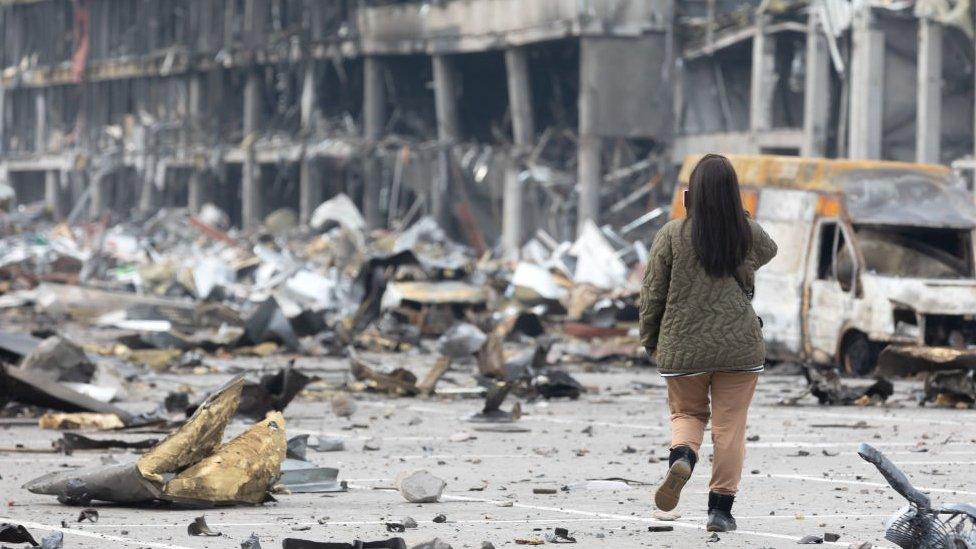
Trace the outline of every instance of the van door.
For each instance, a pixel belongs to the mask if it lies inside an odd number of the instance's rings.
[[[764,323],[763,332],[769,358],[777,359],[796,359],[802,351],[801,322],[802,293],[811,233],[812,233],[818,194],[806,191],[770,188],[761,190],[755,218],[778,245],[778,255],[766,266],[757,271],[755,279],[756,294],[752,305]]]
[[[857,273],[854,253],[849,243],[852,242],[846,228],[835,219],[820,220],[817,226],[813,251],[816,257],[816,263],[811,271],[810,294],[810,303],[808,311],[808,325],[809,339],[814,361],[826,363],[834,360],[841,331],[853,312],[855,301],[855,289]]]

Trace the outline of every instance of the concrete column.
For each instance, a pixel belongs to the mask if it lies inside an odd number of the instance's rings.
[[[577,190],[578,194],[577,233],[581,231],[587,219],[599,223],[600,204],[599,192],[602,181],[602,138],[595,133],[593,129],[598,97],[598,91],[601,84],[597,79],[595,67],[588,65],[595,62],[593,55],[588,55],[586,50],[591,46],[587,38],[582,38],[580,42],[581,52],[580,81],[578,103],[579,118],[578,139],[578,177]]]
[[[376,228],[382,225],[379,204],[379,197],[382,186],[382,171],[375,147],[383,135],[386,123],[386,93],[383,75],[383,61],[375,56],[364,57],[364,96],[363,101],[364,137],[371,146],[364,163],[364,173],[363,212],[368,228]]]
[[[37,88],[35,91],[35,138],[34,149],[36,153],[42,153],[46,152],[47,120],[47,114],[45,88]]]
[[[242,202],[242,224],[245,229],[255,228],[260,222],[262,213],[260,201],[261,193],[260,168],[255,157],[254,143],[257,137],[257,133],[261,112],[261,100],[260,77],[256,69],[249,71],[244,91],[244,100],[243,127],[244,139],[242,144],[245,154],[244,162],[242,166],[242,186],[241,190]]]
[[[322,183],[314,159],[303,155],[300,166],[299,181],[300,192],[299,219],[302,224],[306,224],[310,221],[313,210],[322,202]],[[315,66],[312,60],[306,64],[300,103],[302,132],[306,140],[314,130],[314,122],[317,117],[318,103]]]
[[[577,233],[581,231],[586,221],[591,220],[598,224],[600,203],[599,191],[602,180],[602,138],[592,135],[581,134],[579,138],[578,149],[579,206],[577,220]]]
[[[766,19],[765,15],[757,15],[756,32],[753,38],[753,44],[750,87],[750,130],[757,131],[770,129],[773,125],[773,94],[777,79],[775,71],[775,39],[765,33]]]
[[[849,157],[855,159],[881,159],[882,152],[885,40],[883,31],[875,27],[870,7],[865,7],[855,12],[852,27],[853,48],[851,66],[849,146]]]
[[[89,217],[94,220],[99,218],[103,212],[107,207],[107,199],[105,191],[106,180],[109,176],[101,172],[95,172],[90,175],[89,182],[90,191],[89,198]]]
[[[438,223],[444,224],[449,216],[448,208],[451,184],[451,160],[450,149],[460,139],[460,133],[457,106],[457,77],[452,58],[444,55],[435,55],[432,59],[435,99],[435,108],[437,119],[438,137],[440,144],[438,163],[438,175],[431,190],[431,214]]]
[[[61,173],[59,170],[45,170],[45,204],[54,219],[59,221],[64,218],[63,204],[60,181]]]
[[[203,133],[203,119],[205,115],[204,94],[204,75],[195,72],[189,77],[188,88],[188,103],[189,127],[190,134],[188,141],[191,148],[196,148],[202,145],[200,141]],[[187,185],[188,195],[187,206],[190,213],[197,214],[207,199],[205,188],[206,178],[203,162],[198,161],[190,174]]]
[[[6,101],[6,91],[1,81],[0,84],[0,154],[5,153],[5,127],[7,122],[5,105]]]
[[[517,253],[522,243],[523,194],[519,178],[524,156],[532,146],[535,136],[535,127],[531,96],[531,84],[526,50],[521,48],[509,48],[505,53],[509,102],[513,129],[514,149],[508,160],[509,164],[506,171],[503,198],[502,247],[506,254],[511,257]]]
[[[919,24],[918,35],[917,84],[916,137],[916,161],[924,163],[940,163],[942,98],[941,94],[942,74],[943,30],[940,24],[927,17],[922,17],[917,20]]]
[[[189,177],[188,184],[188,196],[187,207],[191,214],[198,214],[207,200],[207,197],[204,189],[206,177],[204,169],[199,168],[194,168]]]
[[[323,194],[321,173],[314,158],[305,158],[301,161],[299,174],[300,184],[300,222],[303,224],[308,224],[316,207],[322,203],[323,199]]]
[[[826,153],[827,129],[829,121],[830,93],[830,61],[827,40],[822,30],[816,10],[809,14],[806,42],[806,72],[804,96],[803,142],[800,155],[810,157],[823,157]]]
[[[438,136],[439,140],[445,143],[452,144],[458,140],[460,135],[457,106],[457,79],[453,59],[444,55],[436,55],[432,57]]]

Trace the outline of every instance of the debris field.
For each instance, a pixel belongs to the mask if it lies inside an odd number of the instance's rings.
[[[654,511],[651,494],[667,465],[669,434],[665,384],[637,342],[636,311],[646,250],[590,223],[575,242],[559,243],[541,232],[523,248],[520,262],[491,258],[453,240],[429,217],[397,231],[366,231],[356,207],[341,195],[318,207],[312,228],[272,215],[258,232],[232,230],[215,206],[195,217],[182,210],[162,210],[147,219],[71,226],[32,219],[0,240],[0,348],[3,409],[0,415],[0,544],[58,547],[484,548],[574,543],[582,547],[779,547],[811,542],[844,547],[886,547],[883,521],[905,503],[858,451],[863,441],[884,453],[936,502],[964,503],[976,500],[971,370],[956,370],[957,382],[929,376],[851,379],[821,367],[772,363],[761,379],[749,426],[747,463],[736,512],[741,531],[714,535],[704,532],[710,444],[674,515]]]

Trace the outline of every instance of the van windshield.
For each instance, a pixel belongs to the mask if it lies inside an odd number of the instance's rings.
[[[855,233],[866,264],[866,272],[886,276],[909,278],[956,279],[973,278],[973,263],[970,230],[906,226],[854,225]]]

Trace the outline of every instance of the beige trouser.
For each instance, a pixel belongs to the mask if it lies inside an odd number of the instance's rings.
[[[708,419],[712,417],[712,431],[713,453],[710,490],[721,494],[735,495],[741,477],[745,454],[746,424],[749,406],[754,394],[758,378],[758,373],[713,372],[699,375],[666,378],[672,436],[671,448],[688,445],[698,456]]]

